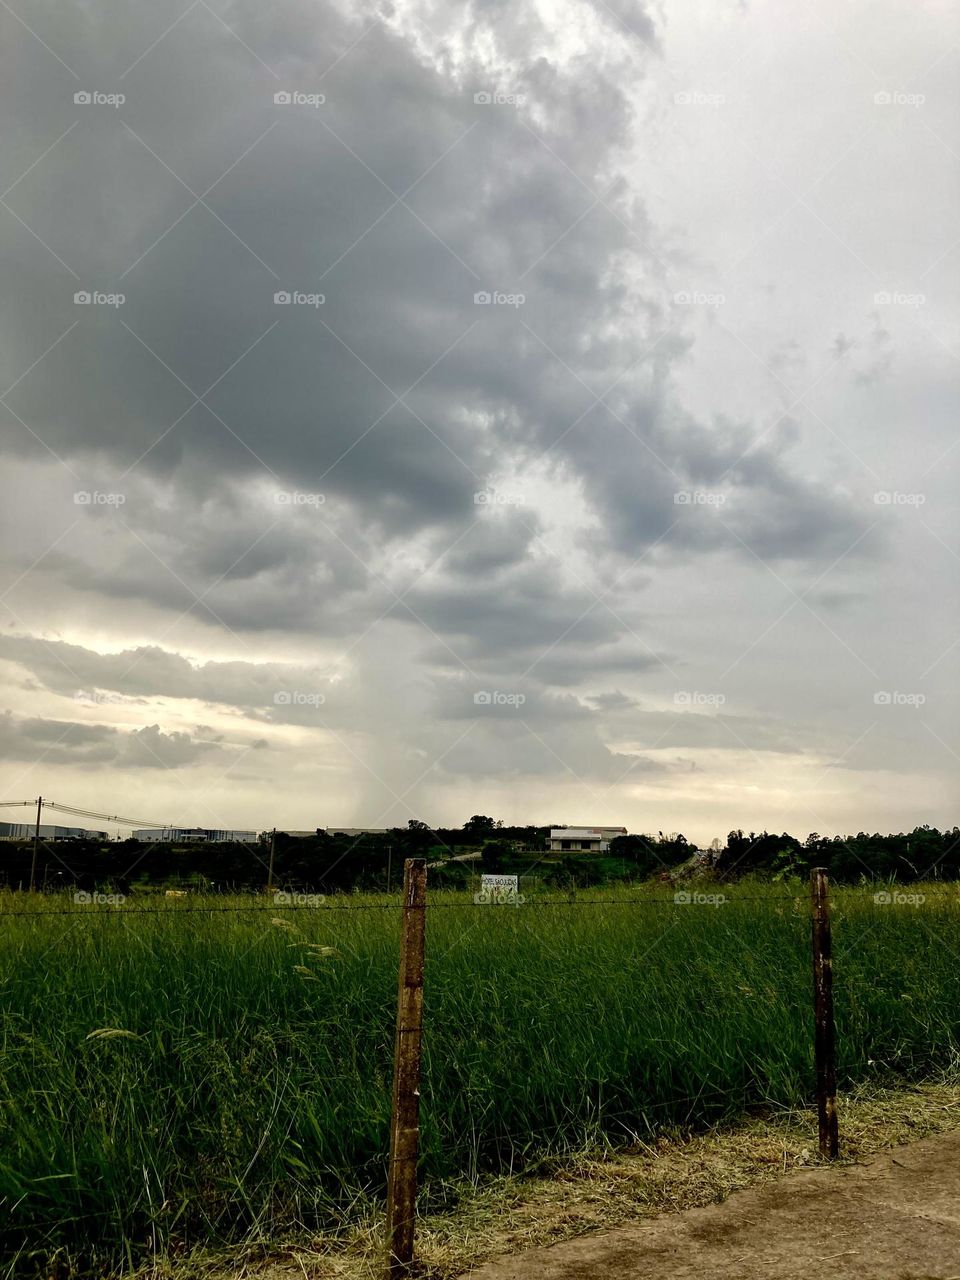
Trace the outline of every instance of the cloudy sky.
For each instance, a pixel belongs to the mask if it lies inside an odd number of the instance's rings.
[[[609,823],[709,840],[735,826],[829,833],[957,822],[957,487],[959,32],[955,6],[944,3],[590,3],[567,0],[467,4],[222,0],[11,0],[1,6],[4,132],[0,146],[0,419],[4,441],[1,800],[33,796],[170,823],[255,827],[459,822],[477,810],[512,821]]]

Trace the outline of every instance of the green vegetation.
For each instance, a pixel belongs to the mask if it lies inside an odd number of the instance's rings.
[[[399,918],[397,897],[336,897],[319,906],[279,908],[267,898],[143,898],[79,906],[62,897],[4,894],[0,896],[2,971],[0,1086],[0,1242],[25,1270],[62,1255],[101,1271],[130,1259],[248,1235],[272,1240],[348,1220],[382,1193],[385,1177]],[[428,916],[422,1163],[425,1208],[450,1205],[462,1180],[529,1166],[539,1158],[601,1137],[617,1143],[669,1126],[700,1126],[749,1108],[803,1103],[811,1092],[809,923],[805,887],[799,883],[722,885],[701,881],[689,888],[727,901],[677,903],[663,885],[534,897],[521,906],[476,907],[469,892],[434,892]],[[834,904],[837,1009],[841,1083],[934,1077],[951,1067],[960,1046],[960,896],[942,884],[925,887],[926,901],[876,903],[870,890],[838,890]]]
[[[474,815],[460,828],[432,828],[414,819],[404,828],[350,835],[322,830],[305,837],[276,832],[274,883],[308,892],[388,891],[397,884],[404,857],[425,856],[431,861],[433,882],[437,887],[464,888],[473,881],[477,866],[462,856],[474,854],[485,870],[536,876],[548,888],[578,888],[643,882],[655,875],[669,876],[699,856],[727,880],[757,874],[776,880],[807,874],[811,866],[825,866],[835,883],[857,884],[865,879],[896,879],[903,883],[932,878],[950,881],[960,879],[960,829],[940,831],[924,825],[907,834],[823,837],[813,832],[802,842],[790,834],[730,832],[724,845],[701,852],[680,833],[616,836],[605,853],[547,852],[548,827],[508,827],[484,815]],[[35,884],[47,890],[112,888],[126,893],[155,886],[185,886],[224,893],[258,891],[267,883],[270,836],[266,832],[254,843],[156,843],[71,840],[39,843]],[[33,841],[3,841],[0,887],[25,888],[30,884]]]

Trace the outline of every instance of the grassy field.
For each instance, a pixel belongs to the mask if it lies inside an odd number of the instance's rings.
[[[100,1269],[221,1240],[284,1238],[350,1221],[382,1194],[385,1176],[399,918],[398,899],[355,897],[290,910],[255,899],[139,899],[116,905],[1,894],[0,1233],[4,1255],[27,1267],[58,1254]],[[428,915],[423,1094],[423,1209],[450,1206],[466,1181],[529,1167],[542,1157],[604,1140],[623,1145],[654,1130],[706,1125],[756,1106],[795,1106],[811,1097],[810,927],[804,886],[705,886],[726,902],[676,904],[663,886],[555,897],[534,897],[519,907],[475,907],[469,894],[433,894]],[[909,887],[926,901],[876,903],[870,890],[841,890],[833,896],[840,1083],[933,1078],[953,1069],[960,1040],[960,895],[944,884]]]

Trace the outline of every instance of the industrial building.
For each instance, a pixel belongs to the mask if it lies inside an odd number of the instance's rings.
[[[548,841],[549,851],[574,851],[605,852],[609,850],[611,840],[619,836],[624,836],[628,833],[626,827],[564,827],[551,829]]]
[[[215,843],[225,842],[258,843],[258,832],[251,830],[241,830],[164,827],[166,828],[138,829],[133,831],[133,838],[143,842],[160,843],[192,842]]]
[[[41,823],[39,830],[39,838],[48,840],[75,839],[106,840],[109,834],[104,831],[97,831],[80,828]],[[37,830],[35,823],[20,823],[0,822],[0,839],[19,840],[32,838]]]

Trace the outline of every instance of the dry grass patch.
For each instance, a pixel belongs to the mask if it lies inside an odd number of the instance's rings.
[[[478,1188],[464,1187],[458,1207],[450,1213],[424,1216],[418,1224],[418,1255],[424,1280],[449,1280],[490,1259],[624,1225],[643,1217],[699,1207],[722,1200],[737,1190],[778,1179],[793,1170],[818,1164],[815,1117],[808,1111],[785,1111],[753,1118],[699,1135],[665,1134],[627,1150],[592,1150],[544,1162],[535,1173],[519,1178],[501,1178]],[[187,1275],[214,1280],[283,1280],[301,1276],[316,1280],[382,1280],[383,1243],[379,1224],[371,1224],[338,1235],[296,1244],[265,1257],[262,1251],[249,1248],[229,1258],[197,1259],[165,1275],[187,1280]],[[891,1147],[960,1126],[960,1085],[941,1084],[846,1094],[840,1099],[843,1161],[853,1163]]]

